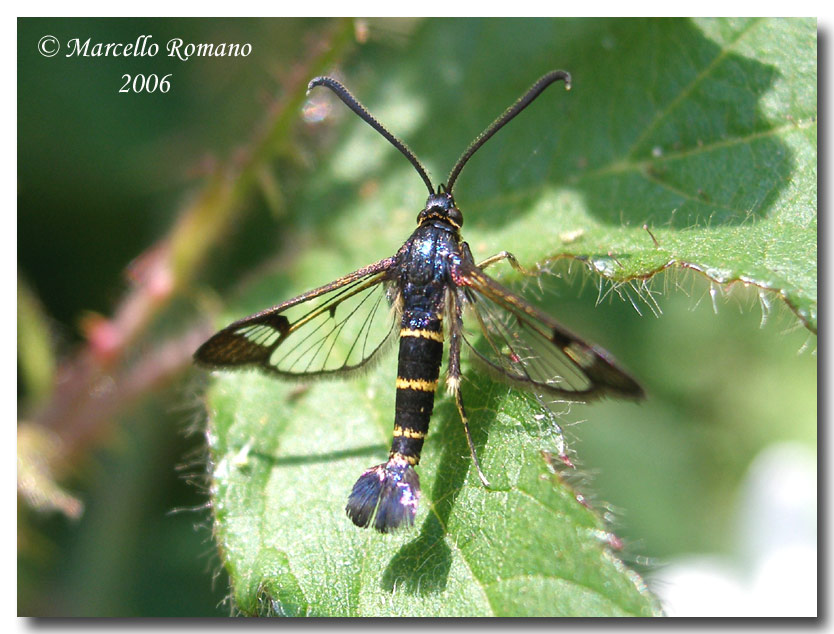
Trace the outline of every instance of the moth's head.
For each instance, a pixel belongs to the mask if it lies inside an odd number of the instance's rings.
[[[460,229],[463,223],[463,217],[461,212],[456,206],[454,199],[451,193],[443,191],[441,186],[441,192],[430,194],[426,202],[425,208],[418,214],[417,221],[420,225],[427,222],[440,221],[450,223],[455,229]]]

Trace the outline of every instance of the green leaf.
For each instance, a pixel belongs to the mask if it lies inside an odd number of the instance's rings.
[[[245,613],[263,612],[264,592],[271,611],[282,614],[359,616],[390,615],[652,615],[658,609],[639,577],[626,569],[611,551],[618,541],[595,512],[582,504],[573,488],[549,466],[545,449],[559,450],[558,429],[523,397],[498,384],[468,390],[474,436],[484,468],[493,480],[487,491],[471,469],[467,446],[454,405],[446,398],[440,401],[419,469],[423,494],[415,528],[389,536],[356,528],[343,513],[346,497],[358,475],[367,467],[385,460],[390,439],[394,366],[387,361],[382,370],[352,383],[317,384],[293,400],[291,388],[257,375],[236,375],[223,381],[212,391],[216,532],[233,579],[235,604]]]
[[[672,265],[700,270],[718,284],[749,283],[782,297],[809,329],[816,329],[816,34],[813,20],[569,20],[426,21],[402,49],[372,40],[357,56],[345,82],[376,116],[413,148],[439,182],[468,142],[540,75],[556,67],[572,72],[573,91],[555,86],[479,151],[463,172],[454,191],[466,218],[463,233],[478,258],[509,248],[528,267],[568,256],[582,259],[597,274],[617,282],[641,279]],[[352,484],[364,469],[384,460],[391,438],[396,360],[390,357],[366,377],[345,382],[319,383],[302,390],[253,373],[221,376],[208,393],[216,537],[232,581],[235,604],[244,613],[335,615],[651,615],[660,610],[642,581],[615,556],[616,539],[599,514],[586,506],[567,468],[553,468],[565,442],[557,424],[576,420],[570,412],[557,417],[531,399],[465,369],[464,391],[477,449],[494,488],[486,490],[475,476],[454,404],[440,394],[419,470],[423,493],[415,529],[388,536],[355,528],[342,511]],[[339,140],[295,201],[291,242],[302,246],[294,263],[254,281],[226,317],[242,317],[393,253],[412,230],[426,191],[407,162],[363,123],[336,106]]]
[[[753,284],[782,298],[812,332],[816,332],[816,37],[814,20],[771,20],[703,21],[695,25],[674,21],[629,22],[617,21],[588,38],[588,51],[577,64],[560,61],[574,73],[574,89],[569,96],[549,95],[558,108],[566,108],[566,121],[549,133],[547,124],[525,123],[542,132],[545,138],[535,150],[553,158],[540,164],[541,177],[529,187],[509,187],[510,196],[497,204],[490,196],[465,207],[472,218],[519,208],[530,211],[505,220],[505,231],[496,234],[488,222],[466,233],[469,241],[485,245],[484,254],[510,245],[528,263],[568,255],[587,258],[592,268],[615,282],[645,277],[674,265],[700,271],[716,282]],[[523,148],[490,148],[503,156],[526,157]],[[485,179],[473,187],[464,181],[459,189],[486,194],[489,186]],[[507,163],[486,177],[498,180],[515,170]],[[660,246],[641,228],[647,224]],[[525,175],[539,171],[525,166]],[[548,133],[559,139],[550,143]]]

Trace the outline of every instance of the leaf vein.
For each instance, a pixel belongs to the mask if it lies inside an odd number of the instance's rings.
[[[491,615],[498,616],[492,602],[489,594],[485,588],[490,584],[487,584],[476,575],[472,566],[469,562],[463,550],[459,548],[456,542],[452,542],[451,547],[458,552],[462,563],[465,565],[471,576],[480,589],[486,600]]]
[[[712,61],[699,72],[667,105],[663,110],[658,111],[652,121],[637,138],[625,156],[632,156],[659,126],[676,108],[680,103],[684,101],[718,64],[722,62],[739,41],[761,20],[754,20],[738,32],[735,38],[721,49]]]

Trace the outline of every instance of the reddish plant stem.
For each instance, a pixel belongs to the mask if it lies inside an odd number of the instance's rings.
[[[109,319],[98,316],[88,318],[84,324],[87,341],[74,356],[61,363],[56,373],[55,387],[49,398],[30,421],[55,433],[61,441],[60,464],[52,465],[55,476],[72,466],[105,436],[115,417],[144,395],[189,367],[193,350],[212,332],[208,323],[194,326],[175,339],[155,344],[141,355],[129,355],[157,315],[170,304],[171,299],[187,289],[200,265],[233,220],[242,211],[246,199],[258,181],[258,174],[275,154],[288,145],[291,128],[306,94],[306,82],[312,77],[325,71],[345,50],[352,41],[353,26],[350,20],[341,20],[309,46],[301,58],[282,78],[282,96],[270,106],[266,121],[247,149],[235,153],[236,158],[214,172],[201,192],[181,212],[169,234],[137,259],[128,272],[133,285]]]

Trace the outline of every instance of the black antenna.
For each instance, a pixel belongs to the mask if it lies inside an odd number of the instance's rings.
[[[566,90],[570,90],[571,84],[571,77],[569,73],[561,70],[549,72],[533,84],[530,89],[491,124],[474,140],[461,156],[451,171],[445,185],[445,191],[451,193],[456,180],[466,163],[479,148],[496,133],[531,103],[551,84],[560,80],[564,81]]]
[[[431,195],[435,194],[434,188],[431,181],[424,168],[413,152],[400,140],[386,129],[340,82],[330,77],[317,77],[309,82],[307,92],[318,86],[323,86],[328,88],[332,91],[352,110],[366,122],[383,136],[409,160],[423,179]]]

